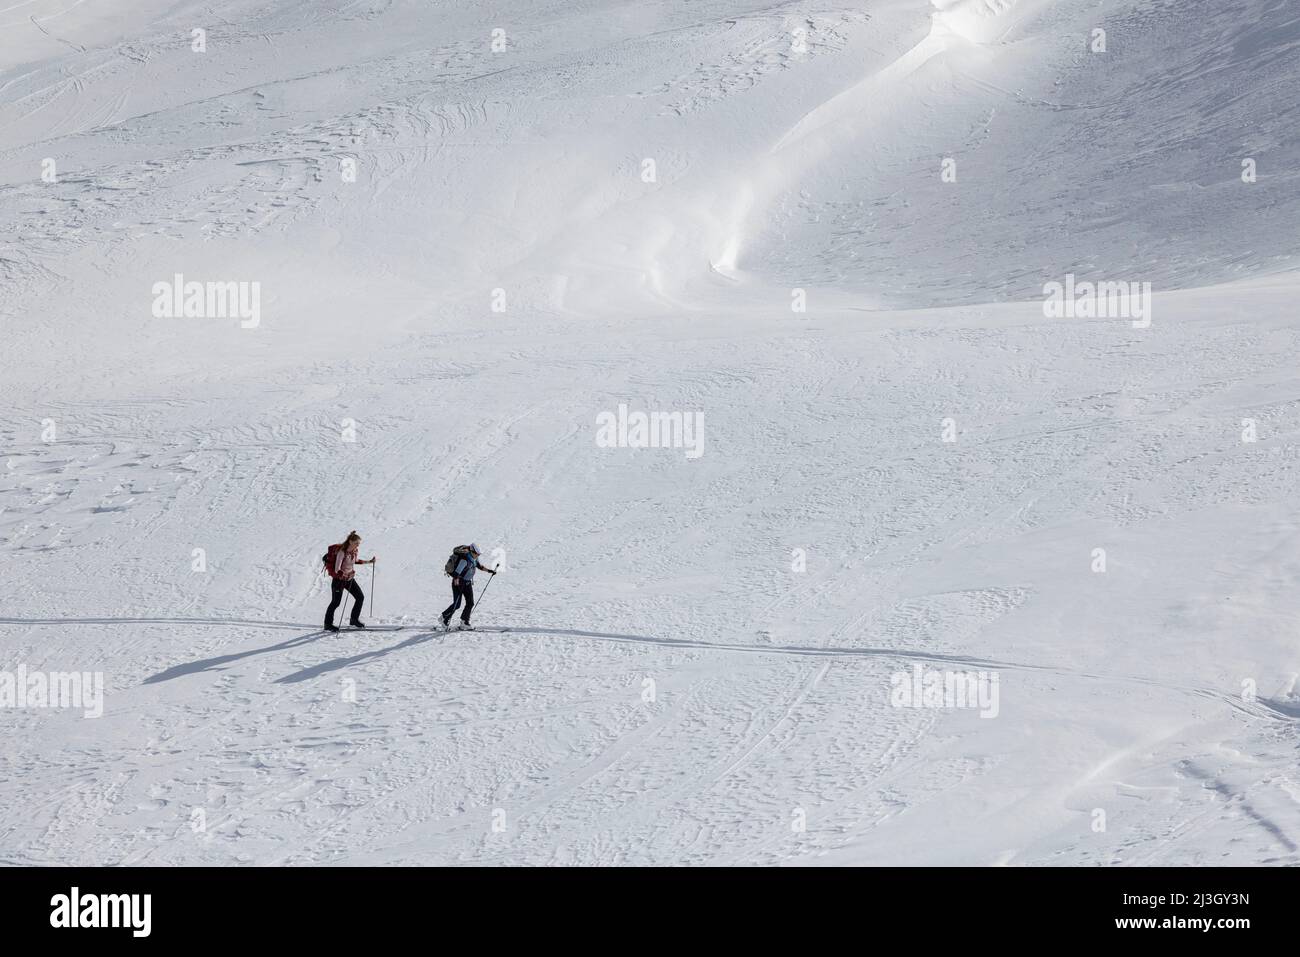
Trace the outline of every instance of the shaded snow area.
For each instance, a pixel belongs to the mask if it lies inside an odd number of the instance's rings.
[[[1300,864],[1300,503],[1300,9],[1289,0],[483,0],[25,0],[0,8],[0,342],[0,557],[0,864]],[[320,629],[331,589],[319,557],[354,528],[360,533],[366,631]],[[448,552],[471,540],[483,548],[474,631],[441,630]]]

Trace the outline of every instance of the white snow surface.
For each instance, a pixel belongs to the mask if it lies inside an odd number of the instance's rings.
[[[1288,0],[635,0],[13,0],[0,6],[0,435],[1,671],[103,673],[105,710],[0,706],[0,864],[761,864],[1300,864],[1300,637],[1300,272],[1300,10]],[[378,560],[368,632],[320,633],[328,589],[318,556],[355,527]],[[1046,317],[1042,284],[1066,278],[1152,283],[1152,320]],[[891,703],[892,677],[916,668],[997,675],[998,713]],[[155,317],[153,285],[185,280],[260,283],[260,319]],[[475,540],[500,568],[468,633],[432,629],[450,594],[441,567],[452,545]],[[596,422],[619,407],[701,416],[701,449],[601,447]]]

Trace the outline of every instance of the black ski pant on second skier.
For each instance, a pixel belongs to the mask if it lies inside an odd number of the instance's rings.
[[[453,582],[453,603],[441,614],[444,624],[448,623],[457,609],[461,604],[463,598],[465,607],[461,617],[462,623],[469,624],[472,610],[474,604],[473,585],[472,580],[462,580],[458,583]]]
[[[365,597],[361,588],[354,579],[346,581],[338,579],[331,579],[331,586],[332,599],[326,611],[324,623],[326,628],[332,628],[335,612],[341,601],[345,588],[354,600],[351,616],[351,625],[357,625]]]

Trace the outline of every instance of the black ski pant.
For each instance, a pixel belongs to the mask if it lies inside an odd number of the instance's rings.
[[[462,622],[469,625],[472,609],[474,604],[473,585],[472,580],[461,580],[460,583],[453,582],[453,602],[442,614],[444,623],[448,622],[457,609],[461,604],[463,598],[465,607],[461,617]]]
[[[332,627],[336,610],[340,604],[345,588],[354,600],[354,604],[351,613],[351,624],[357,625],[365,597],[361,588],[354,579],[346,581],[338,579],[331,579],[331,601],[326,611],[324,623],[327,628]]]

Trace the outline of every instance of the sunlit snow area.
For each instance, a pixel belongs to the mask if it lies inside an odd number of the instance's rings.
[[[1300,864],[1300,5],[1273,0],[0,0],[0,545],[7,597],[0,613],[0,864],[979,865]],[[330,590],[321,553],[357,529],[366,630],[322,631]],[[473,631],[442,630],[450,549],[474,541],[483,551]]]

